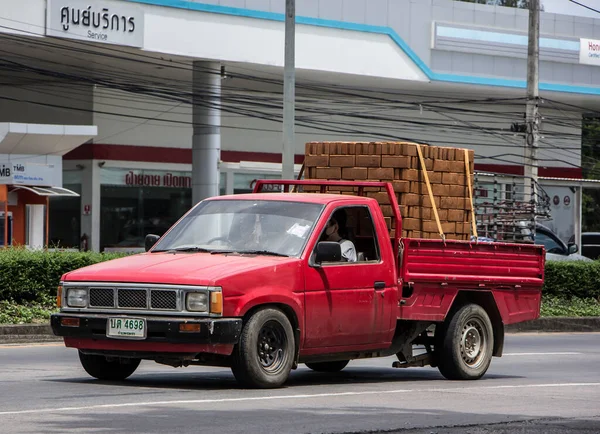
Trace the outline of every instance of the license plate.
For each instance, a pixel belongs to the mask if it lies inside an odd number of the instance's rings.
[[[146,339],[146,320],[142,318],[116,317],[118,318],[109,318],[107,322],[107,337],[127,339]]]

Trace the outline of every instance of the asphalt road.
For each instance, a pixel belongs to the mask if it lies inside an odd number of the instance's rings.
[[[314,373],[303,366],[294,372],[286,388],[267,391],[239,389],[228,370],[196,367],[176,369],[145,361],[131,379],[121,384],[94,381],[81,368],[75,351],[55,344],[27,346],[0,346],[0,433],[62,433],[70,431],[86,432],[145,433],[346,433],[352,432],[467,433],[600,433],[600,334],[568,334],[536,335],[507,335],[504,358],[493,360],[491,368],[482,380],[470,382],[451,382],[443,379],[435,368],[391,369],[392,358],[354,361],[341,373],[335,375]]]

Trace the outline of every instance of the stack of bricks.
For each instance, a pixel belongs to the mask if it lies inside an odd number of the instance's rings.
[[[341,180],[356,181],[384,181],[392,183],[403,220],[402,237],[435,239],[440,237],[425,179],[415,143],[395,142],[311,142],[306,144],[305,167],[305,179]],[[440,222],[446,239],[461,240],[469,240],[471,232],[470,216],[471,208],[466,171],[464,149],[420,145]],[[394,214],[387,194],[384,189],[369,187],[364,190],[366,195],[378,200],[391,234],[395,228]],[[353,195],[358,193],[356,187],[332,187],[328,187],[328,193]],[[473,165],[474,151],[467,150],[472,187],[473,183]],[[304,192],[317,192],[320,187],[304,186]]]

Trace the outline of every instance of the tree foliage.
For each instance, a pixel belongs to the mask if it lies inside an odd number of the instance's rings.
[[[31,251],[24,248],[0,249],[0,301],[11,300],[18,303],[37,302],[44,302],[55,295],[60,279],[63,274],[76,269],[101,262],[126,256],[122,254],[113,253],[109,254],[88,252],[59,252]]]

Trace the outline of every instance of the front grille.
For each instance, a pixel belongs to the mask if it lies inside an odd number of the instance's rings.
[[[118,308],[134,308],[147,309],[147,290],[143,289],[139,290],[135,289],[118,289]]]
[[[168,310],[173,310],[177,309],[177,292],[168,290],[151,290],[151,309]]]
[[[170,311],[178,311],[179,304],[178,302],[179,292],[175,289],[161,289],[131,288],[91,287],[89,290],[89,308],[116,309],[130,309]]]
[[[90,307],[114,307],[114,292],[112,288],[90,288]]]

